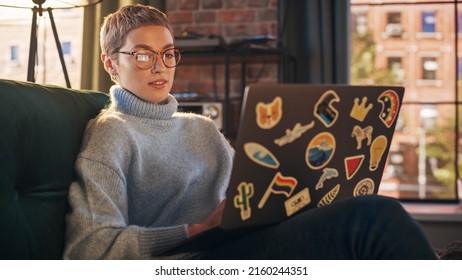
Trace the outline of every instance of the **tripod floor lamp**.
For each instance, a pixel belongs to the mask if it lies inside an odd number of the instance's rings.
[[[35,69],[37,54],[37,22],[38,16],[42,16],[44,11],[48,13],[59,57],[66,83],[67,87],[70,88],[71,86],[66,66],[62,49],[53,15],[52,10],[57,9],[66,9],[84,7],[95,5],[103,1],[101,0],[83,0],[79,1],[65,0],[62,1],[58,0],[34,0],[30,1],[26,0],[18,0],[14,1],[0,1],[0,6],[14,8],[26,8],[32,10],[32,19],[30,40],[29,53],[27,77],[27,81],[35,82]],[[15,3],[11,5],[5,3]]]

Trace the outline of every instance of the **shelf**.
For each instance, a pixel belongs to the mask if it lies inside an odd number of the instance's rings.
[[[284,50],[276,49],[253,49],[231,50],[221,50],[184,50],[182,54],[182,60],[178,67],[196,65],[212,65],[221,64],[224,66],[225,94],[223,102],[223,131],[226,136],[233,135],[237,132],[232,130],[231,120],[232,116],[230,93],[230,64],[241,64],[241,78],[242,88],[244,89],[247,83],[246,78],[247,65],[258,63],[274,63],[278,65],[278,82],[288,82],[289,73],[293,68],[295,61],[288,56]]]

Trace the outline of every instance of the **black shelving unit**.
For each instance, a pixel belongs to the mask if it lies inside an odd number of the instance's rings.
[[[291,82],[292,73],[294,68],[295,61],[288,55],[286,51],[277,49],[246,49],[244,50],[184,50],[182,58],[181,65],[223,65],[224,69],[224,76],[225,84],[223,106],[223,114],[224,118],[223,123],[223,131],[225,135],[229,136],[235,133],[232,129],[231,121],[230,78],[231,65],[236,64],[241,64],[241,92],[243,93],[247,83],[247,67],[249,64],[262,63],[276,63],[278,66],[278,82],[283,83]]]

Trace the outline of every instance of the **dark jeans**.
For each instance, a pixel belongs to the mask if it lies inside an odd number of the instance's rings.
[[[329,206],[315,209],[304,212],[278,224],[258,229],[238,231],[233,234],[217,230],[209,236],[204,235],[202,241],[198,242],[195,249],[182,257],[188,258],[211,259],[413,259],[436,259],[436,255],[422,229],[402,207],[398,200],[379,196],[363,196],[335,203]]]

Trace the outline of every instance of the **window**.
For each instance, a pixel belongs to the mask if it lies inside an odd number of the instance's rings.
[[[10,51],[10,55],[1,59],[10,60],[4,67],[0,67],[0,78],[6,79],[23,80],[27,80],[32,13],[31,9],[23,9],[0,6],[0,32],[2,35],[0,42],[0,50],[6,54]],[[61,43],[64,56],[70,81],[73,88],[79,87],[81,76],[81,56],[83,28],[83,8],[73,8],[71,9],[53,9],[53,16],[56,26],[59,39]],[[43,12],[42,16],[38,15],[37,28],[37,56],[35,60],[35,80],[39,83],[53,84],[66,86],[65,78],[60,61],[48,12]]]
[[[387,15],[387,22],[386,29],[385,31],[388,36],[393,37],[399,37],[401,36],[403,32],[401,22],[401,13],[399,12],[389,12]]]
[[[436,58],[429,57],[425,57],[423,58],[422,59],[422,79],[427,80],[436,80],[437,75],[438,65]]]
[[[13,62],[17,62],[18,60],[18,46],[16,45],[10,47],[10,61]]]
[[[423,12],[422,15],[422,32],[429,33],[433,33],[436,31],[435,24],[436,21],[435,16],[436,18],[435,12]]]
[[[461,32],[462,14],[455,12],[462,10],[462,1],[401,1],[385,0],[381,1],[369,0],[351,0],[351,9],[352,19],[359,15],[366,17],[366,31],[360,31],[367,35],[367,40],[359,35],[357,27],[351,30],[351,84],[371,84],[380,85],[399,84],[405,86],[405,95],[389,155],[386,169],[382,181],[380,193],[404,200],[457,201],[457,179],[459,178],[462,164],[460,123],[461,117],[459,89],[462,75],[462,51],[460,44],[461,40],[456,32]],[[385,25],[385,37],[382,33]],[[437,26],[440,19],[442,24]]]
[[[62,45],[62,49],[63,55],[71,55],[71,42],[70,42],[66,41],[68,42],[63,42]]]
[[[393,81],[392,84],[401,84],[404,82],[405,76],[405,72],[402,66],[402,61],[401,57],[388,57],[388,70],[390,74]]]

